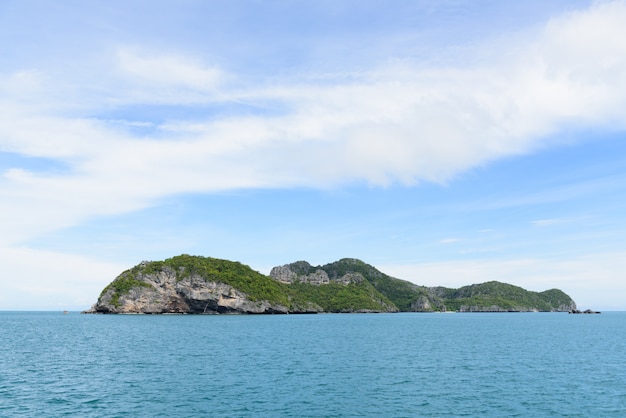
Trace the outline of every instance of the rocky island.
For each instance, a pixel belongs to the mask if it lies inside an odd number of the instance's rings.
[[[181,255],[161,261],[145,261],[119,275],[101,293],[96,303],[84,313],[143,314],[216,314],[229,313],[252,314],[284,314],[338,312],[438,312],[454,311],[463,312],[569,312],[576,309],[576,303],[561,290],[553,289],[542,292],[528,291],[516,286],[495,281],[453,289],[442,287],[426,287],[389,276],[360,260],[347,258],[321,266],[313,266],[304,260],[273,268],[268,277],[239,262],[199,256]]]
[[[600,311],[596,311],[589,309],[582,311],[577,309],[573,309],[568,312],[571,314],[601,314],[601,312]]]

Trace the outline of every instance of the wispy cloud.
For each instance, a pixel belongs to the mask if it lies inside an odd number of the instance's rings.
[[[540,227],[546,227],[569,222],[571,221],[571,219],[561,218],[551,218],[549,219],[543,219],[531,221],[530,223],[535,226]]]
[[[131,102],[145,104],[163,104],[172,105],[205,103],[211,101],[216,90],[224,80],[225,74],[215,66],[207,66],[195,59],[183,55],[139,52],[129,48],[121,48],[117,51],[116,59],[117,66],[113,68],[113,75],[117,75],[120,79],[120,86],[128,86],[122,91],[118,91],[117,97],[111,97],[118,103]]]
[[[296,83],[230,90],[218,97],[212,94],[226,75],[221,70],[185,56],[118,50],[110,72],[119,74],[125,81],[110,85],[109,97],[119,106],[140,103],[182,104],[202,100],[237,100],[262,103],[280,103],[278,115],[209,117],[202,121],[171,121],[156,127],[157,137],[135,137],[117,123],[91,117],[42,114],[27,94],[46,94],[45,74],[27,71],[6,75],[1,85],[6,97],[1,102],[0,149],[24,155],[60,159],[73,167],[68,174],[52,177],[7,166],[2,174],[2,201],[11,203],[6,209],[24,224],[14,228],[15,220],[4,221],[3,229],[16,230],[14,240],[27,238],[34,224],[65,226],[89,216],[133,210],[149,205],[160,197],[174,193],[203,192],[237,188],[306,186],[327,187],[362,179],[374,185],[427,181],[444,182],[466,169],[508,155],[527,152],[543,145],[547,135],[566,124],[623,127],[626,91],[626,3],[610,2],[555,18],[529,42],[517,40],[517,44],[499,46],[503,52],[512,48],[517,54],[501,54],[472,67],[423,69],[407,63],[388,65],[355,75],[349,82],[316,84]],[[10,80],[21,80],[17,92]],[[46,208],[46,216],[33,208]],[[135,119],[134,124],[152,123]],[[15,107],[11,100],[23,103]]]
[[[464,171],[507,156],[523,154],[551,145],[554,133],[573,127],[614,130],[626,125],[626,1],[596,2],[589,9],[567,13],[519,36],[509,35],[495,41],[469,46],[437,67],[400,55],[359,71],[316,74],[314,65],[309,74],[257,75],[251,80],[213,62],[192,47],[159,49],[137,43],[117,44],[63,66],[63,71],[30,65],[0,73],[0,152],[55,161],[66,169],[53,173],[13,161],[0,168],[0,245],[12,248],[43,234],[76,225],[94,217],[115,215],[156,205],[164,196],[248,188],[337,187],[359,181],[381,188],[393,184],[414,185],[424,181],[446,183]],[[545,227],[555,220],[539,218],[534,224]],[[214,112],[216,105],[228,106],[228,111]],[[456,242],[447,237],[441,244]],[[158,108],[158,118],[150,113]]]
[[[439,243],[444,244],[449,244],[456,243],[460,241],[462,241],[462,239],[458,238],[447,238],[439,240]]]

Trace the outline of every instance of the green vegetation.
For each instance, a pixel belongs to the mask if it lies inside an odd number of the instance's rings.
[[[113,293],[111,297],[111,305],[118,307],[119,305],[119,297],[123,295],[128,294],[130,290],[136,287],[152,287],[151,285],[142,281],[134,279],[133,269],[124,272],[115,280],[110,284],[101,292],[100,297],[101,297],[110,290],[113,290]]]
[[[524,310],[532,309],[540,311],[549,311],[557,309],[561,306],[571,304],[571,299],[566,294],[559,290],[555,289],[539,293],[526,290],[520,287],[495,281],[467,286],[457,289],[444,289],[442,292],[446,300],[447,309],[458,310],[462,307],[466,307],[489,308],[495,306],[505,310]]]
[[[351,272],[359,273],[379,292],[387,298],[401,311],[410,311],[412,306],[420,297],[429,295],[427,288],[419,286],[407,281],[394,278],[383,273],[376,269],[372,266],[356,259],[345,258],[341,260],[319,267],[319,268],[327,272],[330,278],[337,278]]]
[[[573,303],[570,297],[558,289],[554,289],[539,293],[526,290],[516,286],[494,281],[463,287],[459,289],[452,289],[441,287],[430,288],[418,285],[386,275],[370,265],[356,259],[345,258],[336,262],[317,267],[309,267],[308,272],[323,269],[331,279],[340,277],[351,272],[361,274],[373,287],[390,301],[401,311],[433,311],[446,310],[451,311],[475,309],[480,310],[498,309],[515,311],[524,310],[550,311],[560,309]],[[427,300],[429,306],[425,307],[419,303]]]
[[[323,285],[316,285],[300,282],[296,282],[289,286],[289,291],[292,300],[295,305],[300,306],[304,305],[308,302],[313,303],[319,306],[326,312],[349,312],[362,310],[377,311],[386,311],[388,306],[393,308],[393,303],[371,286],[368,282],[356,283],[345,285],[338,283],[331,283]]]
[[[167,259],[163,261],[153,262],[137,266],[132,271],[136,273],[153,274],[163,271],[168,268],[177,274],[177,281],[193,276],[198,276],[205,280],[223,283],[230,285],[247,295],[250,300],[255,301],[265,300],[274,303],[289,306],[289,302],[284,285],[251,269],[250,267],[238,262],[207,257],[192,256],[186,254]]]
[[[571,298],[567,294],[562,291],[558,289],[551,289],[546,291],[540,292],[538,294],[543,300],[551,306],[565,306],[571,304]]]

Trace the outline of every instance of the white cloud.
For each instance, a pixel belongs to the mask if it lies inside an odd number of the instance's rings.
[[[135,138],[118,123],[33,113],[24,107],[1,103],[0,150],[62,160],[70,166],[66,174],[53,176],[7,167],[2,175],[2,201],[7,210],[24,215],[22,223],[10,220],[14,230],[35,231],[34,225],[67,226],[93,215],[118,213],[151,205],[159,197],[173,193],[210,191],[247,187],[330,186],[363,179],[377,186],[397,182],[412,184],[421,180],[444,182],[465,169],[508,155],[527,152],[544,145],[545,136],[569,122],[622,128],[626,110],[626,30],[626,2],[611,2],[555,19],[530,42],[507,46],[518,51],[471,68],[414,69],[409,65],[395,65],[359,75],[346,85],[287,85],[230,92],[228,96],[246,102],[277,102],[285,109],[281,114],[266,116],[233,116],[191,123],[182,120],[157,127],[157,138]],[[127,48],[118,52],[119,68],[134,80],[135,98],[113,89],[111,96],[124,100],[178,104],[196,95],[203,98],[220,83],[221,72],[184,56],[138,54]],[[12,77],[32,80],[24,84],[35,88],[43,76],[29,72]],[[41,214],[42,222],[36,222],[38,208],[46,207],[46,213],[69,214],[64,220]],[[112,86],[124,90],[127,84]]]
[[[83,257],[25,248],[12,248],[0,247],[0,263],[3,267],[3,277],[0,281],[0,309],[6,310],[19,309],[53,310],[76,309],[85,309],[95,302],[101,290],[120,273],[127,268],[113,263],[107,263]]]
[[[444,239],[439,240],[439,243],[444,244],[450,244],[455,243],[463,240],[459,238],[446,238]]]
[[[41,71],[33,69],[27,69],[10,74],[0,78],[0,91],[2,91],[6,94],[13,96],[24,96],[28,98],[33,93],[39,92],[44,82],[44,77]]]
[[[626,6],[626,2],[614,0],[556,18],[526,41],[522,37],[481,47],[497,49],[492,53],[473,52],[486,57],[471,66],[426,69],[406,61],[353,75],[347,84],[343,75],[334,85],[328,77],[323,83],[289,83],[228,89],[224,80],[234,77],[187,55],[154,53],[128,48],[119,49],[111,62],[88,79],[90,84],[102,77],[98,88],[68,79],[54,79],[43,70],[25,70],[0,77],[0,151],[51,159],[65,163],[67,170],[52,174],[17,166],[1,168],[0,177],[1,241],[12,246],[48,231],[79,224],[89,217],[122,213],[151,206],[163,196],[188,192],[207,192],[237,188],[306,186],[331,187],[356,180],[382,186],[396,182],[411,184],[421,181],[445,182],[466,169],[509,155],[528,152],[546,145],[547,136],[570,124],[608,129],[623,129],[626,118]],[[243,116],[231,113],[229,117],[208,116],[201,121],[171,120],[159,126],[139,117],[130,124],[154,127],[154,137],[136,137],[121,124],[85,117],[129,105],[178,105],[203,104],[222,100],[268,106],[268,115]],[[72,93],[55,86],[72,86]],[[64,103],[76,99],[74,106]]]
[[[221,71],[214,67],[205,67],[186,56],[172,55],[140,55],[128,49],[120,49],[117,54],[119,62],[119,68],[124,74],[134,78],[141,83],[148,83],[158,86],[165,86],[172,85],[210,91],[217,86],[222,76]]]
[[[570,219],[556,218],[551,218],[549,219],[543,219],[531,221],[531,224],[538,227],[545,227],[570,222]]]
[[[381,265],[376,267],[387,274],[425,286],[441,286],[453,288],[490,281],[499,281],[520,286],[528,290],[541,291],[558,288],[571,296],[579,306],[585,308],[622,310],[624,306],[623,297],[626,292],[626,280],[622,279],[626,266],[626,252],[592,254],[564,259],[544,259],[536,258],[514,259],[479,259],[396,265]]]
[[[111,98],[117,103],[132,102],[146,104],[150,103],[163,104],[184,104],[205,103],[211,101],[216,90],[225,79],[225,74],[215,66],[207,66],[188,56],[173,54],[152,54],[144,52],[138,52],[129,48],[122,48],[117,51],[117,74],[121,79],[121,89]]]

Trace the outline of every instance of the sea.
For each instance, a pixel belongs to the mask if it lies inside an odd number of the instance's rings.
[[[0,312],[0,417],[484,417],[626,417],[626,312],[604,312],[599,315],[569,315],[565,313],[454,313],[338,314],[298,315],[82,315],[77,312]]]

